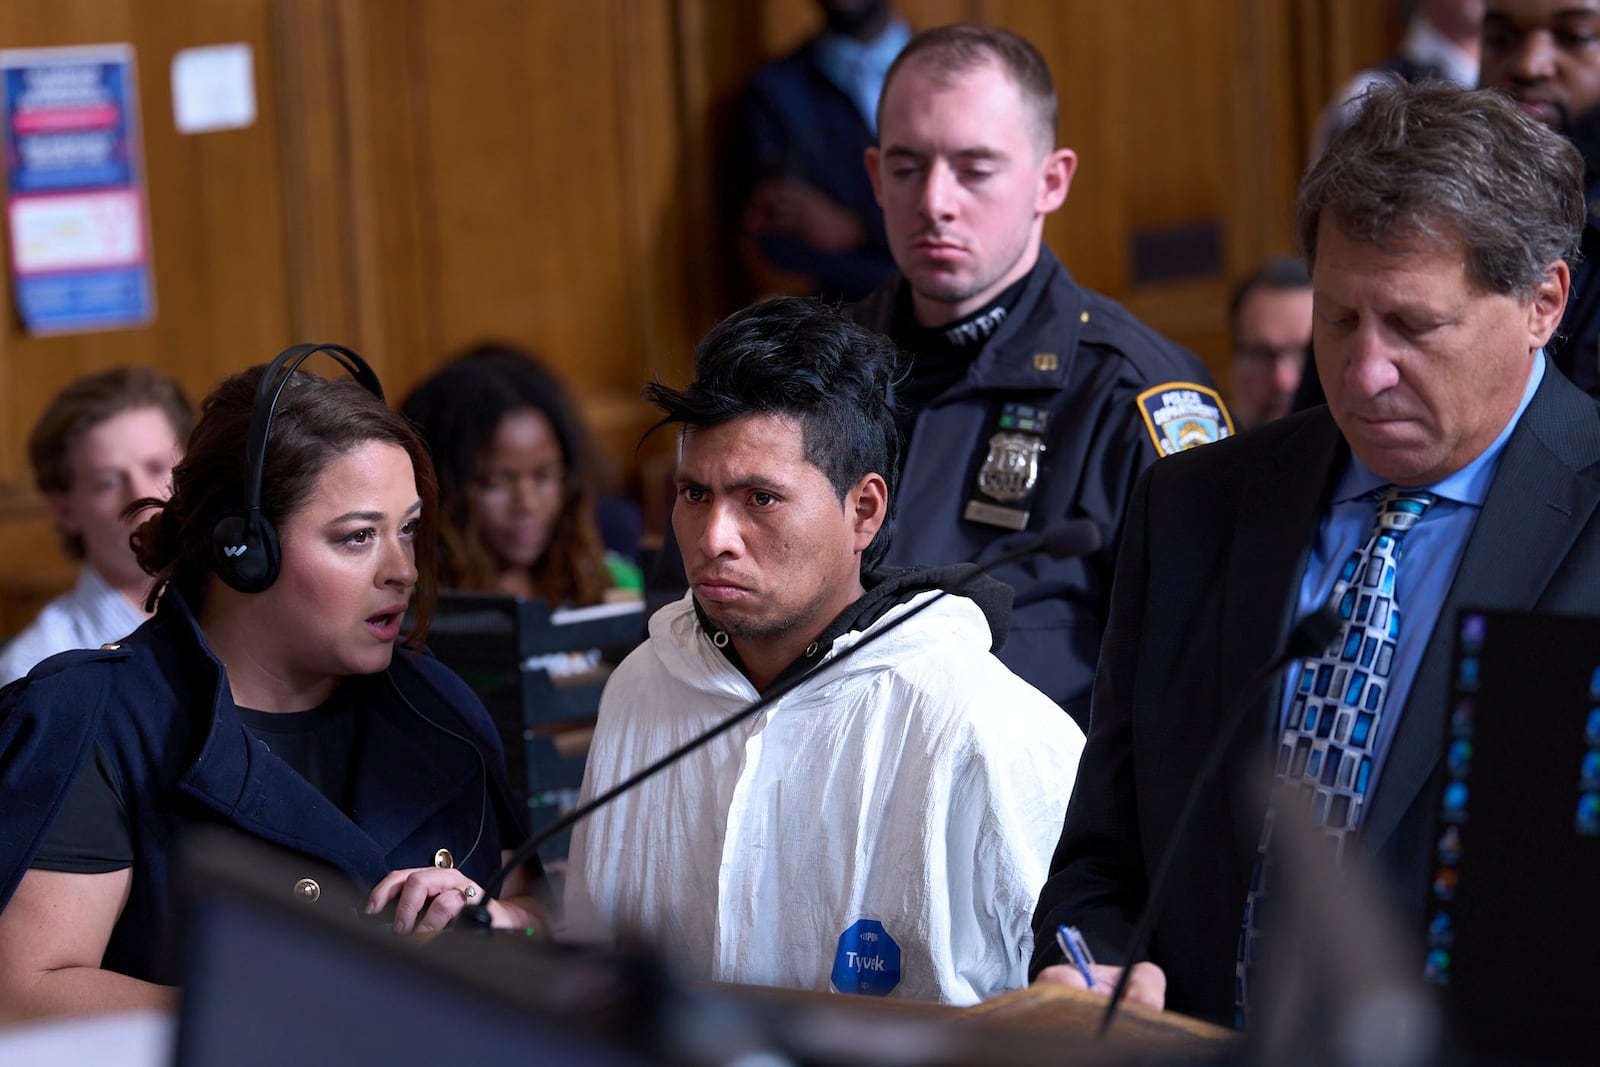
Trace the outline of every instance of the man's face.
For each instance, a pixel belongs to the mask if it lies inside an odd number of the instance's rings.
[[[693,594],[710,619],[729,634],[744,661],[773,660],[780,668],[799,654],[841,611],[861,595],[860,557],[883,520],[882,495],[870,499],[884,484],[878,475],[868,474],[842,501],[825,473],[805,459],[802,426],[797,420],[775,415],[749,415],[721,425],[687,431],[682,437],[673,525]]]
[[[1483,26],[1480,86],[1510,91],[1526,114],[1561,132],[1569,129],[1572,122],[1600,105],[1600,0],[1488,0]]]
[[[1241,301],[1235,326],[1232,410],[1241,427],[1249,428],[1289,415],[1301,379],[1312,334],[1312,289],[1277,289],[1257,285]]]
[[[1332,414],[1356,456],[1377,474],[1398,485],[1426,485],[1462,469],[1481,454],[1508,423],[1520,401],[1532,365],[1533,351],[1545,343],[1559,321],[1568,286],[1567,267],[1558,261],[1528,299],[1485,291],[1467,276],[1464,250],[1455,242],[1403,241],[1389,248],[1347,238],[1329,217],[1322,217],[1313,269],[1315,359]]]
[[[50,496],[51,509],[62,529],[83,539],[86,561],[115,587],[127,587],[148,582],[129,545],[130,532],[147,514],[125,521],[121,511],[134,501],[146,497],[165,499],[171,491],[172,468],[181,457],[181,448],[170,422],[161,408],[149,407],[124,411],[91,427],[73,446],[69,460],[69,489]]]
[[[924,326],[941,325],[983,307],[1032,268],[1037,258],[1044,216],[1064,202],[1076,158],[1068,149],[1050,150],[1011,78],[992,62],[958,74],[945,86],[935,83],[921,64],[914,63],[898,72],[882,98],[879,146],[867,149],[866,162],[879,204],[883,207],[891,252],[912,289],[917,317]]]

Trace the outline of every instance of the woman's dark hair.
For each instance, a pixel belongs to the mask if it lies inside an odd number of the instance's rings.
[[[407,421],[355,381],[346,377],[327,380],[297,370],[283,390],[273,414],[263,465],[261,511],[278,528],[310,499],[324,470],[332,461],[372,442],[396,445],[410,456],[422,506],[421,523],[414,542],[418,582],[413,604],[414,622],[405,645],[421,648],[434,612],[438,489],[428,450]],[[132,536],[140,565],[156,578],[146,608],[150,611],[167,583],[175,583],[190,606],[198,611],[212,573],[212,526],[224,511],[246,507],[247,481],[245,455],[256,391],[264,364],[227,378],[204,400],[183,461],[173,471],[173,493],[167,501],[146,499],[129,506],[132,513],[149,506],[158,509]]]
[[[528,352],[504,343],[482,343],[459,355],[414,390],[401,405],[401,412],[412,422],[432,453],[438,474],[442,515],[440,577],[445,588],[491,590],[502,567],[486,548],[478,530],[468,490],[480,476],[484,455],[503,421],[512,414],[532,410],[549,422],[561,448],[565,475],[563,501],[542,558],[533,565],[530,577],[539,594],[552,605],[598,603],[611,583],[597,521],[593,487],[596,483],[591,450],[579,413],[561,382]]]

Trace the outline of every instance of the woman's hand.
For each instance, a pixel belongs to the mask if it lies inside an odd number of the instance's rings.
[[[469,905],[484,902],[483,889],[459,870],[429,866],[392,871],[374,886],[367,899],[366,914],[375,915],[394,903],[393,931],[400,935],[432,934],[444,929]]]
[[[507,880],[505,900],[487,900],[481,887],[458,869],[430,867],[394,870],[373,887],[366,902],[366,914],[377,915],[394,902],[393,931],[402,935],[432,935],[444,929],[470,905],[487,903],[494,927],[543,931],[549,929],[548,916],[531,896],[514,897],[510,895],[520,890],[523,879],[516,877]]]

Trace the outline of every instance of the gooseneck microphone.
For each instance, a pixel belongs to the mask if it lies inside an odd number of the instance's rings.
[[[782,698],[799,685],[840,664],[948,596],[958,592],[972,580],[1006,564],[1043,553],[1057,560],[1080,557],[1098,551],[1103,542],[1099,526],[1090,519],[1074,519],[1048,528],[1011,551],[979,565],[975,571],[901,615],[811,671],[780,682],[749,705],[731,715],[584,804],[575,807],[546,828],[530,837],[484,887],[484,901],[466,908],[470,923],[486,931],[491,925],[488,901],[497,898],[507,876],[535,854],[539,846],[646,780]]]
[[[1134,965],[1141,960],[1161,912],[1166,884],[1179,845],[1184,839],[1202,791],[1215,777],[1227,746],[1247,717],[1258,691],[1277,677],[1279,672],[1292,661],[1320,654],[1338,633],[1342,620],[1335,607],[1325,606],[1305,616],[1296,624],[1279,652],[1252,676],[1242,688],[1238,700],[1214,737],[1174,822],[1173,829],[1150,884],[1145,904],[1130,938],[1121,973],[1111,993],[1097,1033],[1102,1039],[1107,1035],[1118,1008],[1125,996]],[[1240,900],[1241,920],[1244,903]]]

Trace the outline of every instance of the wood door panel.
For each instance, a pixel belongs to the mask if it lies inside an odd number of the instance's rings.
[[[15,0],[0,6],[0,46],[22,48],[129,42],[133,45],[157,317],[148,327],[46,337],[27,336],[17,318],[8,279],[0,294],[0,539],[0,583],[21,575],[25,584],[63,564],[39,502],[33,496],[24,445],[38,411],[64,384],[83,374],[117,364],[144,362],[176,376],[197,400],[223,375],[275,354],[287,334],[286,264],[275,101],[270,89],[274,75],[270,0],[162,0],[161,4],[129,0]],[[169,70],[174,55],[182,48],[232,42],[247,42],[254,52],[258,108],[256,124],[242,130],[190,135],[177,133],[173,118]]]

